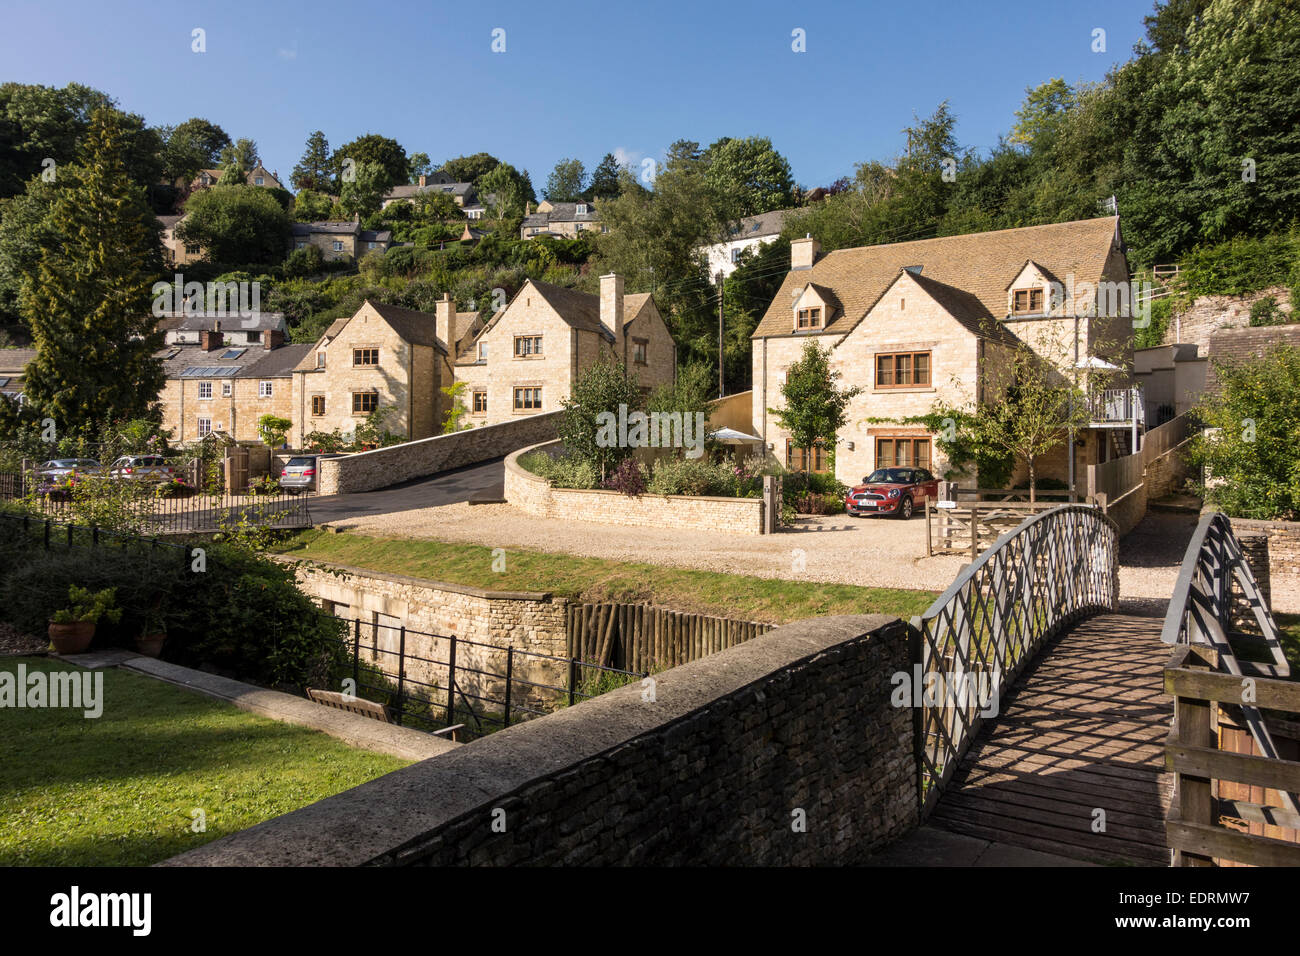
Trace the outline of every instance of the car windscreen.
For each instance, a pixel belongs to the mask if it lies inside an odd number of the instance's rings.
[[[289,460],[286,465],[285,468],[300,467],[306,467],[310,466],[314,463],[314,459],[307,457],[294,457]]]
[[[910,470],[902,469],[878,469],[866,478],[866,483],[899,483],[906,484],[912,481]]]

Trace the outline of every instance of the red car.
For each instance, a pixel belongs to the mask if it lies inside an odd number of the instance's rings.
[[[906,467],[878,469],[863,479],[863,483],[848,491],[845,504],[847,513],[854,516],[878,514],[891,514],[903,519],[911,518],[917,505],[928,499],[938,499],[938,480],[926,469]]]

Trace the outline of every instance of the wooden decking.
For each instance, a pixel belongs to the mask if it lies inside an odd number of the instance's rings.
[[[1161,619],[1104,614],[1082,622],[1042,650],[971,747],[934,810],[931,825],[954,832],[1096,863],[1168,866],[1164,821],[1171,781],[1164,771],[1164,743],[1173,711],[1171,699],[1163,693],[1162,671],[1171,650],[1159,640]],[[1098,831],[1099,811],[1104,811],[1104,831]]]

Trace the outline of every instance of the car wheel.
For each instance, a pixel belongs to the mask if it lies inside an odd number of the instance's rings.
[[[911,497],[904,497],[899,506],[898,517],[902,520],[907,520],[911,518],[913,514],[913,502]]]

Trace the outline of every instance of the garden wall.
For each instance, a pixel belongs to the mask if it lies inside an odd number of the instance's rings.
[[[334,494],[369,491],[504,456],[524,446],[556,438],[560,411],[528,416],[498,424],[482,426],[333,459],[326,459],[320,462],[319,494]]]
[[[909,671],[909,627],[897,619],[876,615],[815,618],[785,626],[728,650],[657,675],[652,699],[636,684],[500,732],[173,858],[163,865],[508,865],[541,864],[640,865],[824,865],[857,863],[916,824],[918,810],[912,708],[891,706],[892,674]]]
[[[508,502],[529,514],[618,525],[694,530],[755,535],[764,533],[763,499],[692,496],[667,496],[646,494],[633,497],[615,491],[562,489],[552,488],[546,480],[529,472],[517,463],[522,454],[552,446],[555,442],[543,442],[510,455],[505,461],[505,497]]]
[[[1275,581],[1284,576],[1300,577],[1300,522],[1258,520],[1233,517],[1231,521],[1234,529],[1241,531],[1250,530],[1264,534],[1268,540],[1269,575]]]

